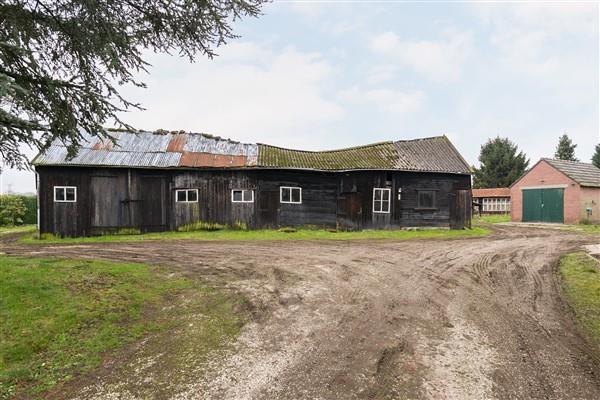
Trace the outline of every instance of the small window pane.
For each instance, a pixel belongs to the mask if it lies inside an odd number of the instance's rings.
[[[191,202],[197,202],[198,200],[197,190],[188,190],[187,192],[188,200],[186,201]]]
[[[185,202],[186,200],[186,191],[184,190],[181,190],[177,191],[177,201],[180,202]]]
[[[68,201],[75,201],[75,188],[66,188],[66,192],[65,199]]]
[[[377,212],[381,212],[382,210],[382,202],[378,200],[377,199],[374,203],[374,211]]]
[[[233,201],[235,202],[239,202],[243,201],[243,197],[242,192],[241,190],[234,190],[233,193]]]
[[[284,202],[290,202],[291,200],[291,189],[289,188],[282,188],[281,197],[281,201]]]
[[[299,203],[301,200],[301,192],[299,188],[293,188],[292,191],[292,202],[294,202]]]
[[[389,212],[390,208],[390,204],[389,200],[382,202],[381,211],[386,213]],[[388,195],[390,194],[386,191],[385,193],[389,194]],[[385,198],[385,195],[384,196]]]
[[[382,191],[382,199],[387,202],[389,201],[389,197],[390,191],[386,190],[382,190],[381,193]]]
[[[55,199],[58,201],[64,201],[65,199],[65,189],[63,188],[55,188]]]
[[[246,202],[252,202],[253,200],[253,191],[251,190],[244,190],[243,193],[243,201]]]
[[[374,200],[377,201],[381,200],[381,195],[382,197],[381,190],[379,189],[374,189]]]

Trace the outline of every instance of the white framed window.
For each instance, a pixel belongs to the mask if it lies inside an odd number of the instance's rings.
[[[302,189],[299,187],[289,187],[281,186],[280,189],[280,203],[298,204],[302,204]]]
[[[176,202],[192,203],[197,202],[198,202],[198,189],[177,189],[176,191],[175,198]]]
[[[77,187],[71,186],[54,186],[54,202],[77,202]]]
[[[231,194],[231,201],[234,203],[250,203],[254,202],[254,190],[250,189],[232,189]]]
[[[373,213],[390,213],[391,195],[391,189],[387,188],[373,188]]]

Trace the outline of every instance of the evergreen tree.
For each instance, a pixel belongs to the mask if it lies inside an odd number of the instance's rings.
[[[128,101],[119,94],[117,86],[126,84],[143,87],[143,83],[136,80],[134,74],[146,70],[149,65],[145,58],[151,53],[176,53],[193,61],[197,55],[214,56],[215,48],[236,36],[231,29],[232,22],[244,16],[258,16],[265,0],[137,0],[117,1],[55,0],[1,0],[0,5],[0,156],[9,167],[24,167],[26,160],[19,147],[23,145],[41,148],[52,139],[59,139],[68,146],[72,155],[82,139],[82,130],[99,137],[108,137],[102,126],[108,121],[120,127],[132,129],[119,118],[118,113],[131,108],[141,109],[140,105]]]
[[[480,163],[480,168],[474,168],[474,188],[482,188],[508,187],[518,179],[525,171],[529,162],[524,153],[519,151],[516,145],[507,138],[496,137],[487,141],[481,148],[479,159]]]
[[[569,161],[579,161],[575,156],[575,149],[578,145],[573,143],[566,133],[559,138],[559,142],[556,149],[554,156],[557,159]]]
[[[591,160],[593,165],[594,165],[599,168],[600,168],[600,143],[595,146],[595,152]]]

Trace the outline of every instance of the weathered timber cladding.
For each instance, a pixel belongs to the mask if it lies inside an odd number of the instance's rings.
[[[414,226],[451,226],[451,203],[458,190],[470,190],[470,175],[393,171],[320,172],[316,171],[265,169],[213,170],[140,169],[81,167],[48,167],[38,166],[40,202],[40,228],[42,232],[50,232],[63,236],[89,235],[131,227],[139,229],[144,232],[171,230],[196,221],[215,222],[225,224],[241,222],[252,228],[270,228],[308,225],[346,229],[384,229]],[[389,188],[391,192],[390,213],[373,213],[373,188]],[[77,186],[77,203],[54,203],[52,186]],[[280,202],[280,186],[302,187],[302,204],[285,204]],[[231,201],[231,189],[248,189],[254,191],[254,201],[250,203],[235,203]],[[430,190],[435,192],[435,206],[427,209],[418,209],[418,190]],[[198,189],[198,203],[181,203],[175,201],[177,189]],[[452,219],[452,225],[458,227],[471,216],[461,216]]]

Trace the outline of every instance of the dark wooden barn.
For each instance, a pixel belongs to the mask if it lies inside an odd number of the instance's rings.
[[[41,232],[65,236],[93,235],[133,227],[144,232],[171,230],[198,221],[226,224],[243,223],[252,228],[270,228],[308,225],[353,230],[429,226],[459,228],[471,225],[470,168],[446,136],[412,140],[380,143],[338,150],[316,152],[293,150],[260,144],[245,144],[208,135],[178,132],[132,132],[113,131],[116,143],[90,138],[74,157],[68,157],[66,148],[61,143],[54,143],[32,161],[37,171]]]

